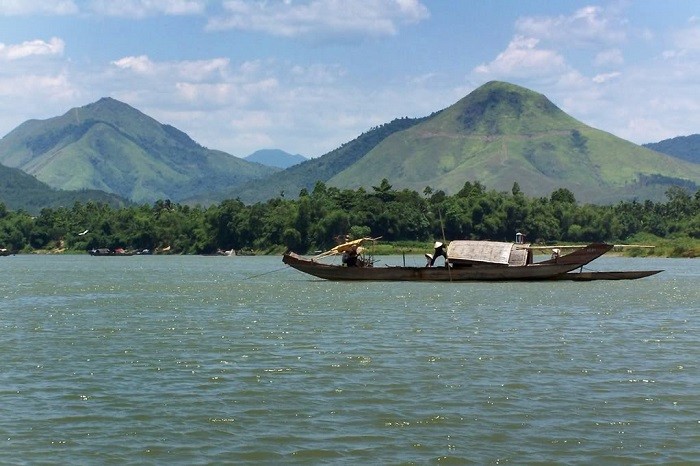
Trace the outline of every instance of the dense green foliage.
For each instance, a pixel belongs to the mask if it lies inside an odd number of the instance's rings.
[[[36,218],[22,211],[11,212],[0,203],[0,246],[15,251],[63,249],[81,251],[100,247],[160,250],[167,248],[173,253],[210,253],[217,250],[250,249],[266,252],[288,249],[304,252],[333,247],[336,237],[350,233],[353,237],[380,236],[387,241],[431,241],[435,239],[479,239],[512,240],[517,230],[525,233],[530,241],[568,241],[572,242],[623,241],[643,235],[665,238],[675,237],[700,239],[700,190],[693,195],[679,188],[669,189],[665,203],[643,202],[625,202],[603,206],[578,204],[572,191],[562,188],[543,198],[527,198],[516,182],[510,192],[487,191],[480,183],[467,182],[459,192],[451,196],[427,187],[422,193],[406,190],[395,190],[386,179],[370,190],[341,190],[318,182],[312,191],[302,190],[297,200],[278,198],[248,206],[238,200],[229,200],[204,208],[159,201],[152,205],[131,206],[117,209],[93,202],[74,204],[72,208],[43,209]]]
[[[51,188],[30,175],[16,168],[11,168],[0,165],[0,198],[7,208],[11,210],[23,210],[36,215],[44,207],[70,206],[77,202],[86,202],[90,200],[95,202],[108,204],[114,207],[125,206],[128,202],[116,195],[107,193],[102,191],[92,190],[63,191]]]

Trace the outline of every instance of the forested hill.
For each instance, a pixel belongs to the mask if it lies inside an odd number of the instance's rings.
[[[644,144],[643,146],[653,150],[679,158],[694,163],[700,164],[700,133],[687,136],[681,136],[665,140],[655,143]]]
[[[38,214],[43,208],[71,207],[77,202],[81,203],[94,202],[108,205],[112,207],[122,207],[128,205],[127,201],[115,195],[95,190],[64,191],[51,188],[30,175],[18,169],[0,165],[0,204],[11,210],[22,210],[34,215]]]

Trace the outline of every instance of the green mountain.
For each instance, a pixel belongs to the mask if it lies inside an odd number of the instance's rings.
[[[0,201],[7,208],[11,210],[23,210],[36,215],[44,208],[72,207],[77,202],[86,203],[91,201],[110,205],[115,208],[125,206],[127,202],[115,195],[93,190],[67,191],[56,190],[41,182],[32,176],[18,169],[0,165]]]
[[[278,149],[261,149],[245,157],[244,160],[278,168],[285,169],[305,161],[309,159],[299,154],[291,154]]]
[[[171,126],[162,124],[126,104],[110,98],[104,98],[86,106],[72,109],[64,115],[46,120],[32,120],[25,122],[0,140],[0,164],[21,169],[52,187],[66,190],[93,189],[114,193],[137,202],[152,202],[159,199],[178,201],[193,196],[203,196],[270,175],[279,170],[243,160],[220,151],[210,150],[199,145],[182,132]]]
[[[643,144],[644,147],[688,161],[695,163],[700,164],[700,133],[687,136],[681,136],[654,143]]]
[[[325,180],[327,184],[343,188],[376,187],[385,177],[395,189],[407,188],[421,192],[426,186],[454,194],[468,181],[478,181],[490,189],[510,191],[515,181],[524,194],[544,197],[560,187],[570,189],[580,202],[609,203],[624,199],[665,199],[665,193],[672,184],[697,189],[700,184],[700,166],[644,148],[600,130],[592,128],[569,116],[542,95],[518,86],[502,82],[490,82],[477,89],[455,104],[420,123],[386,137],[356,162]]]

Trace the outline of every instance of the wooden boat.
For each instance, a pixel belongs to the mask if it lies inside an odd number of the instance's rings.
[[[631,280],[643,278],[654,275],[663,271],[664,270],[648,270],[644,271],[592,271],[568,272],[551,278],[554,280],[586,281],[605,280]]]
[[[612,249],[613,245],[602,243],[593,243],[582,247],[566,255],[552,257],[540,262],[533,262],[533,255],[527,244],[485,241],[452,241],[447,250],[449,261],[445,267],[425,267],[396,266],[374,267],[372,259],[360,258],[355,266],[349,266],[321,263],[319,260],[330,255],[344,253],[356,249],[364,241],[372,238],[364,238],[337,246],[331,250],[311,258],[305,258],[292,252],[284,253],[283,262],[295,269],[322,279],[341,281],[456,281],[477,281],[546,280],[582,267]]]

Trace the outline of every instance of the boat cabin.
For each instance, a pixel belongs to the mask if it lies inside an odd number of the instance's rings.
[[[455,240],[450,243],[447,250],[447,255],[453,267],[483,265],[522,266],[533,263],[532,251],[529,248],[529,244],[515,243],[509,243],[489,241]]]

